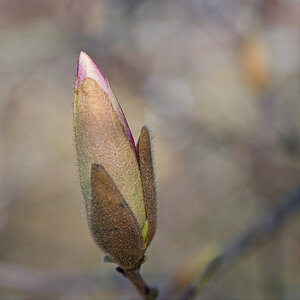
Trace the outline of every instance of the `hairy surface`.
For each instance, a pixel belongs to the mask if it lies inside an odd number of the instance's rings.
[[[97,245],[110,255],[121,266],[125,268],[130,268],[135,266],[143,257],[145,249],[146,249],[141,232],[135,217],[113,181],[103,167],[99,164],[93,164],[91,172],[91,179],[92,195],[90,212],[91,224],[91,229],[92,235]]]
[[[139,169],[137,159],[122,125],[108,97],[98,83],[88,77],[87,79],[83,80],[76,91],[74,113],[75,138],[79,164],[80,181],[85,200],[87,215],[87,219],[89,224],[89,213],[91,189],[90,177],[92,164],[97,163],[102,165],[114,182],[125,200],[128,204],[137,220],[140,230],[144,225],[146,217],[141,178]]]
[[[142,181],[143,187],[146,215],[149,224],[148,233],[146,240],[147,247],[149,245],[156,231],[157,215],[156,190],[154,174],[152,157],[151,148],[151,142],[150,135],[148,130],[145,126],[141,129],[141,133],[137,145],[137,151],[138,159]]]

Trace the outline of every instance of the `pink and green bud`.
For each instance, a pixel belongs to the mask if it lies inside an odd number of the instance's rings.
[[[75,138],[81,187],[84,199],[84,208],[90,231],[96,243],[108,253],[117,262],[124,267],[131,267],[140,261],[155,232],[156,224],[156,210],[154,181],[149,133],[147,129],[143,127],[139,141],[136,147],[126,119],[119,103],[112,91],[108,82],[91,58],[85,52],[79,54],[74,103],[74,120]]]

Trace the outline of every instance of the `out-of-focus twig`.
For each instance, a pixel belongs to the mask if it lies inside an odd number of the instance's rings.
[[[196,275],[191,283],[187,286],[180,300],[189,300],[209,289],[215,281],[220,275],[222,273],[239,258],[244,254],[258,245],[262,244],[267,241],[282,228],[285,222],[291,217],[300,211],[300,186],[298,186],[296,190],[282,203],[269,212],[262,216],[254,226],[239,236],[224,249],[225,250],[215,257],[207,264],[206,268]]]
[[[29,267],[2,262],[0,262],[0,287],[10,288],[18,291],[22,291],[34,296],[45,297],[72,296],[72,295],[81,296],[86,296],[86,294],[91,292],[98,293],[103,290],[103,283],[106,279],[105,273],[99,272],[94,272],[82,274],[51,272],[46,272]]]

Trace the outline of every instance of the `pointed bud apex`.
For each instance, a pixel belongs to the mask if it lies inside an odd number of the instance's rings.
[[[94,62],[85,52],[81,51],[78,59],[77,76],[77,82],[76,87],[79,87],[80,83],[87,78],[90,78],[96,81],[104,91],[107,96],[109,92],[109,85],[106,79],[101,72],[97,66]]]

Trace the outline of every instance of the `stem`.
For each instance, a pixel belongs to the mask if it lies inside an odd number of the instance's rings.
[[[125,270],[120,267],[117,267],[116,270],[129,280],[135,287],[136,289],[144,300],[152,300],[156,299],[158,295],[158,290],[156,289],[157,288],[149,287],[143,279],[139,271],[139,268],[134,270]]]

